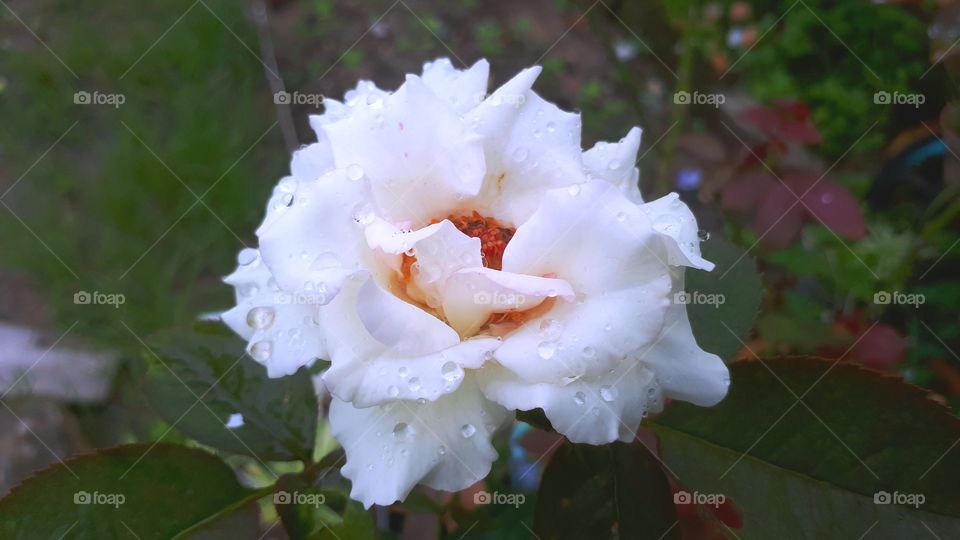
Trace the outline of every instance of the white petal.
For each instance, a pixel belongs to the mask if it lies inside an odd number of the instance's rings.
[[[565,385],[541,383],[528,383],[505,368],[494,365],[487,366],[477,374],[486,396],[510,409],[527,410],[542,408],[555,429],[573,442],[600,445],[618,440],[629,442],[633,440],[643,418],[662,409],[662,394],[653,372],[634,359],[620,362],[615,369],[596,377],[578,379]]]
[[[542,204],[529,220],[520,225],[504,252],[502,270],[532,275],[554,275],[569,282],[579,294],[600,294],[622,288],[634,287],[669,275],[665,252],[646,215],[634,204],[625,199],[616,187],[604,182],[592,182],[575,186],[576,190],[565,189],[553,190],[541,197]]]
[[[291,161],[291,172],[292,176],[300,180],[317,180],[322,176],[335,168],[332,151],[329,142],[325,138],[321,138],[317,143],[314,143],[294,152]]]
[[[472,335],[487,321],[491,314],[512,311],[525,311],[536,307],[548,298],[561,298],[570,303],[576,298],[572,287],[564,280],[504,272],[482,267],[475,267],[460,270],[452,274],[444,284],[442,306],[444,315],[450,325],[464,336]]]
[[[324,383],[337,398],[353,403],[356,407],[367,407],[382,404],[400,399],[407,400],[425,399],[432,401],[457,390],[464,378],[465,370],[479,368],[501,342],[492,338],[468,340],[438,352],[414,357],[401,356],[388,349],[375,358],[349,357],[341,354],[324,375]]]
[[[418,481],[436,489],[455,491],[468,487],[487,475],[497,454],[490,441],[490,433],[508,417],[507,411],[484,397],[469,376],[457,391],[434,402],[398,401],[382,406],[359,409],[336,398],[331,403],[330,418],[332,433],[343,446],[348,460],[340,472],[352,481],[351,497],[362,502],[368,509],[372,504],[387,505],[405,498]]]
[[[729,372],[725,364],[718,356],[702,350],[697,344],[692,332],[685,305],[677,304],[670,306],[666,316],[663,333],[652,348],[640,358],[656,375],[666,397],[690,402],[700,406],[713,406],[724,398],[730,385]]]
[[[317,180],[293,182],[257,231],[260,241],[260,250],[264,261],[283,290],[296,294],[324,294],[327,302],[336,295],[345,279],[362,268],[369,267],[364,258],[371,257],[355,217],[369,196],[362,182],[350,181],[343,170],[335,170]]]
[[[614,368],[626,357],[643,350],[655,340],[661,331],[664,315],[669,304],[670,286],[669,276],[644,285],[602,294],[589,295],[581,302],[570,304],[559,302],[546,314],[529,321],[506,336],[494,355],[498,362],[529,382],[559,383],[581,377],[596,377]]]
[[[221,315],[221,320],[239,335],[248,341],[247,350],[255,360],[265,365],[270,377],[278,377],[292,374],[302,366],[308,365],[327,354],[322,333],[316,325],[318,306],[306,297],[292,301],[290,296],[278,290],[269,271],[254,249],[243,250],[240,256],[240,264],[235,272],[223,280],[236,288],[237,305]]]
[[[641,209],[648,215],[652,222],[654,230],[661,236],[668,251],[668,261],[671,265],[688,266],[708,271],[714,268],[714,264],[702,258],[700,250],[700,240],[698,236],[698,227],[695,217],[688,207],[679,198],[679,194],[671,193],[663,197],[645,204],[641,205]]]
[[[455,113],[446,102],[437,97],[418,77],[409,75],[405,84],[393,94],[369,103],[361,101],[354,106],[348,118],[320,126],[329,138],[337,165],[366,176],[370,181],[378,213],[391,222],[411,221],[421,226],[428,224],[432,219],[445,216],[465,197],[473,196],[479,191],[485,170],[482,142]]]
[[[411,283],[405,292],[412,298],[433,308],[439,308],[442,302],[441,293],[447,279],[451,274],[463,268],[482,266],[481,239],[467,236],[456,228],[448,219],[411,232],[404,232],[380,219],[376,219],[365,231],[369,247],[391,254],[411,252],[416,256],[416,264],[411,267]]]
[[[422,309],[406,302],[384,289],[371,278],[360,288],[356,307],[359,318],[367,332],[375,339],[395,353],[405,356],[422,355],[439,351],[459,343],[459,338],[456,332],[436,317],[427,313]]]
[[[478,61],[468,69],[462,70],[455,69],[448,58],[441,58],[424,65],[422,76],[423,82],[438,96],[449,103],[456,112],[461,114],[474,107],[484,99],[489,77],[489,64],[484,58]]]
[[[529,88],[539,73],[539,68],[531,68],[520,73],[497,90],[480,105],[466,115],[475,131],[484,135],[487,173],[484,189],[478,198],[483,209],[489,208],[488,213],[515,224],[524,220],[539,202],[539,197],[545,189],[566,186],[587,181],[582,168],[582,151],[580,147],[581,123],[579,114],[562,111],[551,103],[544,100]]]
[[[641,141],[642,130],[638,127],[633,127],[623,139],[615,143],[601,141],[595,144],[593,148],[583,153],[583,164],[589,175],[594,178],[603,180],[620,187],[625,196],[632,202],[638,203],[642,202],[638,185],[639,171],[636,165],[637,155]]]

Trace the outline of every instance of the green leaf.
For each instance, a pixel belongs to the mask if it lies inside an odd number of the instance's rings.
[[[275,486],[274,503],[289,537],[293,540],[365,540],[375,537],[375,527],[371,515],[357,502],[352,500],[345,494],[332,489],[324,489],[307,483],[302,476],[287,475],[280,478]]]
[[[232,531],[231,538],[256,538],[256,527],[228,527],[229,518],[237,513],[243,515],[260,495],[241,486],[230,468],[218,458],[204,451],[170,444],[134,444],[100,451],[71,459],[44,470],[19,485],[0,501],[0,537],[7,539],[61,538],[106,539],[120,538],[167,539],[183,534],[182,538],[215,537],[214,531]]]
[[[920,389],[893,378],[849,364],[810,358],[784,358],[759,362],[739,362],[731,365],[731,390],[726,399],[714,408],[701,408],[677,402],[649,424],[659,433],[662,457],[687,490],[710,494],[723,494],[743,510],[744,529],[736,533],[742,538],[859,538],[870,530],[869,538],[923,538],[934,532],[942,539],[960,536],[960,453],[952,448],[960,438],[960,420]],[[885,501],[886,493],[903,504],[876,504]]]
[[[602,446],[578,445],[565,442],[554,454],[544,473],[537,498],[534,527],[537,537],[545,539],[565,538],[578,539],[587,538],[596,539],[607,538],[642,539],[677,538],[676,515],[669,484],[658,462],[643,445],[617,442]]]
[[[763,285],[752,258],[741,249],[723,238],[715,237],[701,244],[703,257],[717,265],[711,272],[688,268],[685,275],[685,288],[691,301],[687,310],[693,332],[700,347],[709,352],[716,354],[727,362],[742,346],[742,341],[746,339],[757,315],[762,295]],[[722,302],[710,301],[721,298]]]
[[[144,391],[157,412],[181,432],[205,444],[236,453],[251,455],[260,460],[310,460],[314,443],[319,408],[311,378],[306,369],[302,368],[290,376],[272,379],[267,377],[265,368],[245,355],[242,341],[218,326],[203,325],[193,332],[168,332],[150,340],[145,354],[148,364],[148,371],[144,379]],[[226,428],[227,422],[236,414],[242,415],[242,426]]]

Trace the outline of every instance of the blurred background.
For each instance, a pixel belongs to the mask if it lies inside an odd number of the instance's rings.
[[[638,164],[647,201],[674,190],[693,208],[706,234],[728,238],[745,250],[762,273],[764,289],[759,318],[741,355],[816,354],[899,374],[949,405],[960,404],[960,227],[960,111],[956,70],[960,67],[960,2],[945,0],[863,1],[796,0],[630,2],[617,0],[432,1],[238,0],[98,1],[4,0],[0,9],[0,206],[0,495],[39,467],[87,449],[135,441],[185,440],[155,413],[139,391],[137,364],[145,336],[231,306],[233,293],[220,279],[234,269],[237,251],[256,242],[254,234],[273,184],[286,173],[291,149],[314,140],[306,116],[322,112],[322,96],[339,98],[362,78],[393,89],[426,61],[446,56],[459,68],[486,57],[492,66],[491,88],[533,63],[545,68],[534,89],[563,108],[583,112],[583,147],[622,137],[635,124],[645,129]]]

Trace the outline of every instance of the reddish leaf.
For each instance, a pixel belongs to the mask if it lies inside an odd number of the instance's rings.
[[[861,360],[865,366],[880,370],[888,370],[904,358],[906,348],[904,338],[891,326],[884,324],[877,324],[866,331],[851,351],[851,355]]]
[[[728,210],[745,211],[757,208],[763,197],[776,181],[770,174],[765,171],[759,170],[746,173],[728,182],[721,190],[721,206]]]
[[[814,220],[821,222],[832,230],[838,235],[851,240],[859,240],[865,237],[867,232],[863,214],[857,200],[844,188],[828,180],[824,180],[819,183],[803,197],[803,201]]]
[[[779,249],[788,246],[797,236],[802,226],[805,212],[791,191],[781,183],[776,183],[766,194],[760,205],[755,217],[753,227],[764,246],[773,249]]]

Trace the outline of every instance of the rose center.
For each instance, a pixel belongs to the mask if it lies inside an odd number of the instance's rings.
[[[478,212],[474,211],[471,215],[455,216],[447,217],[459,231],[471,237],[480,239],[482,260],[483,266],[491,269],[502,270],[502,261],[505,248],[515,233],[516,229],[494,218],[481,216]]]

